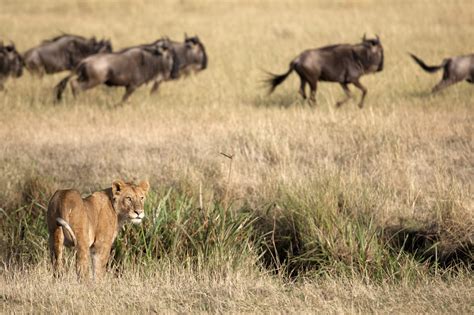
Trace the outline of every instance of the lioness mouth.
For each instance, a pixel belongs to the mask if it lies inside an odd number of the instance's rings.
[[[143,221],[142,220],[141,218],[135,218],[131,219],[131,222],[134,224],[139,224]]]

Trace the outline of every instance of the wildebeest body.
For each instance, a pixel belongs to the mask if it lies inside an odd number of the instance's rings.
[[[47,40],[37,47],[32,48],[24,53],[25,66],[32,73],[41,75],[45,73],[48,74],[60,72],[66,70],[71,70],[78,65],[80,61],[89,56],[98,53],[106,52],[110,53],[112,49],[110,41],[104,40],[98,41],[94,38],[87,39],[80,36],[65,34],[49,40]]]
[[[409,54],[419,66],[424,70],[430,73],[433,73],[443,69],[443,75],[441,80],[432,90],[433,93],[441,90],[449,86],[461,81],[465,80],[470,83],[474,83],[474,54],[453,57],[444,59],[440,65],[434,66],[430,66],[425,64],[423,60],[413,54]]]
[[[56,88],[56,99],[60,100],[63,92],[70,78],[75,77],[71,82],[71,86],[74,96],[77,91],[89,89],[103,83],[108,86],[124,86],[126,90],[121,102],[126,101],[136,88],[152,80],[163,80],[167,79],[172,75],[173,71],[177,71],[178,64],[175,64],[175,60],[174,55],[166,44],[160,43],[161,44],[126,49],[118,53],[99,54],[88,57],[81,62],[72,74],[60,81]]]
[[[359,105],[362,108],[367,89],[358,81],[360,77],[365,74],[382,71],[384,61],[383,48],[378,37],[375,39],[366,39],[364,35],[362,43],[353,45],[349,44],[344,44],[332,45],[310,50],[304,51],[290,63],[288,72],[281,75],[272,75],[268,82],[270,86],[270,92],[273,92],[276,87],[283,82],[292,71],[296,71],[300,78],[300,87],[299,92],[305,100],[306,98],[306,83],[311,87],[310,102],[314,104],[318,81],[336,82],[340,83],[346,95],[345,99],[336,103],[339,106],[346,102],[351,96],[348,84],[353,84],[363,92]]]

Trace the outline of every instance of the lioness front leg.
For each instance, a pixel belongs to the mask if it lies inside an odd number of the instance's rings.
[[[110,255],[111,246],[109,246],[102,244],[95,244],[92,251],[92,261],[93,275],[95,280],[99,280],[103,278],[108,260]]]

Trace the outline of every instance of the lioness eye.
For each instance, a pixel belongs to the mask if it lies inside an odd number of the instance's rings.
[[[130,197],[126,197],[126,199],[128,202],[132,202],[132,198]]]

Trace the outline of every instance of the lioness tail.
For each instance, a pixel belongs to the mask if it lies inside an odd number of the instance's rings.
[[[71,239],[73,242],[75,247],[77,245],[77,241],[74,233],[71,227],[70,226],[64,219],[60,218],[56,218],[57,225],[63,227],[63,232],[67,238]]]

